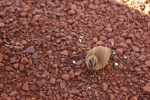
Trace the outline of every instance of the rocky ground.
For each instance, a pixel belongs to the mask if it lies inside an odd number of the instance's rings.
[[[149,11],[150,4],[149,0],[73,0],[4,0],[0,0],[0,100],[78,100],[150,100],[150,15]],[[113,50],[109,64],[106,68],[96,72],[89,72],[86,67],[84,59],[87,51],[98,45],[108,46],[113,49]]]

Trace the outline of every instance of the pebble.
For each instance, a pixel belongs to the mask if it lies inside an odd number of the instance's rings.
[[[69,10],[68,13],[70,15],[74,15],[76,13],[75,10]]]
[[[27,91],[29,91],[29,85],[27,80],[23,85],[22,88],[22,90]]]
[[[100,38],[100,41],[105,41],[107,38],[104,36],[100,36],[99,40]]]
[[[52,54],[52,50],[48,50],[47,53],[47,55],[51,55]]]
[[[140,72],[141,70],[141,68],[140,67],[136,67],[135,70],[135,71]]]
[[[14,70],[13,69],[13,67],[9,66],[7,66],[6,65],[5,70],[10,71]]]
[[[68,74],[64,74],[60,77],[62,77],[62,79],[67,80],[65,81],[70,80],[70,75]]]
[[[12,91],[10,94],[11,97],[17,96],[18,94],[18,92],[16,91]]]
[[[60,85],[61,89],[67,88],[66,87],[66,83],[64,82],[60,82]]]
[[[25,71],[25,68],[23,64],[21,64],[19,65],[19,69],[21,72]]]
[[[31,53],[31,54],[35,52],[34,46],[31,46],[27,48],[24,50],[26,53]]]
[[[93,40],[94,43],[98,42],[98,38],[96,37],[94,37]]]
[[[38,58],[39,57],[37,52],[36,52],[32,55],[32,59],[34,59],[34,60]]]
[[[109,93],[109,96],[110,100],[114,100],[115,96],[115,95]]]
[[[69,91],[69,93],[74,94],[79,94],[79,90],[73,90]]]
[[[74,4],[71,5],[71,10],[76,10],[77,8],[78,7]]]
[[[123,47],[128,48],[128,45],[126,43],[122,42],[118,44]]]
[[[4,23],[0,22],[0,28],[2,28],[6,25]]]
[[[27,42],[26,40],[22,40],[21,42],[24,46],[25,44],[26,46]]]
[[[36,15],[33,17],[33,21],[38,21],[41,16],[42,15]]]
[[[0,53],[0,62],[3,60],[4,56],[5,55]]]
[[[0,38],[0,46],[3,42]]]
[[[102,87],[103,91],[107,91],[108,89],[108,84],[106,83],[102,83]]]
[[[78,66],[82,64],[82,60],[80,60],[76,62],[77,67]]]
[[[133,77],[132,79],[131,77],[131,81],[134,83],[139,83],[140,81],[137,77]]]
[[[79,76],[80,75],[82,71],[77,71],[73,74],[76,76]]]
[[[105,28],[104,30],[108,32],[112,32],[114,30],[111,28]]]
[[[139,52],[140,50],[140,48],[136,46],[133,46],[132,48],[135,52]]]
[[[147,67],[150,67],[150,60],[147,60],[145,63],[146,68]]]
[[[122,55],[123,53],[123,49],[122,48],[118,48],[117,50],[116,48],[116,52],[118,55]]]
[[[146,94],[150,95],[150,86],[144,86],[143,88],[143,92]]]
[[[61,52],[60,53],[60,54],[68,56],[68,52],[69,51],[65,50]]]
[[[130,96],[130,100],[138,100],[136,96],[132,96],[131,98]]]
[[[20,64],[27,64],[29,62],[27,58],[22,58],[20,62],[22,63]]]
[[[2,89],[4,87],[3,84],[0,84],[0,89]]]
[[[56,82],[56,78],[51,78],[50,81],[51,84],[55,84]]]

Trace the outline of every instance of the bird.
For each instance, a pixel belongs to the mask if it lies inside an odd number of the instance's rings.
[[[89,51],[87,53],[86,58],[85,56],[86,63],[88,70],[93,70],[94,71],[102,69],[108,64],[109,59],[111,55],[112,49],[111,49],[108,47],[100,46],[96,46],[98,47],[95,47]]]

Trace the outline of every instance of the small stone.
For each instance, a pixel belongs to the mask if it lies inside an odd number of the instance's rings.
[[[52,54],[52,50],[48,50],[47,53],[47,55],[51,55]]]
[[[70,80],[70,78],[69,74],[64,74],[60,77],[62,77],[62,79],[67,80],[65,81]]]
[[[73,74],[76,76],[79,76],[80,75],[82,71],[77,71]]]
[[[102,83],[102,87],[103,91],[107,91],[108,89],[108,84],[106,83]]]
[[[29,47],[23,51],[27,52],[25,53],[34,53],[35,51],[34,46],[31,46]]]
[[[120,90],[126,92],[128,91],[128,88],[124,87],[121,87]]]
[[[132,48],[135,52],[139,52],[140,50],[140,48],[136,46],[133,46]]]
[[[17,96],[18,94],[18,92],[16,91],[12,91],[10,94],[11,97]]]
[[[7,66],[6,65],[5,70],[10,71],[14,70],[13,69],[13,67],[9,66]]]
[[[105,28],[104,30],[108,32],[112,32],[114,30],[111,28]]]
[[[41,15],[36,15],[33,17],[33,21],[38,21],[40,19]]]
[[[116,52],[118,55],[122,55],[123,53],[123,49],[122,48],[118,48],[117,50],[116,48]]]
[[[100,41],[105,41],[107,38],[104,36],[100,36]]]
[[[68,56],[68,52],[69,51],[65,50],[60,53],[60,54]]]
[[[109,93],[109,96],[110,100],[114,100],[115,96],[115,95]]]
[[[0,53],[0,62],[3,60],[4,56],[5,55]]]
[[[19,69],[21,72],[26,70],[25,69],[25,68],[23,64],[20,64],[19,67]]]
[[[146,67],[150,66],[150,60],[147,60],[145,63]]]
[[[76,94],[79,94],[79,90],[72,90],[68,93]]]
[[[146,94],[150,95],[150,86],[144,86],[143,88],[143,92]]]
[[[45,96],[44,92],[42,91],[40,91],[39,95],[41,96]]]
[[[29,62],[27,58],[22,58],[21,60],[21,64],[27,64]]]
[[[131,80],[133,83],[137,83],[141,81],[136,77],[133,77],[132,79],[131,77]]]
[[[135,70],[135,71],[140,72],[141,70],[141,68],[140,67],[136,67]]]
[[[77,67],[78,66],[82,64],[82,60],[80,60],[76,62]]]
[[[2,28],[6,25],[4,23],[0,22],[0,28]]]
[[[128,48],[127,44],[123,42],[119,43],[120,46]]]
[[[36,52],[32,55],[32,59],[37,59],[39,57],[37,52]]]
[[[76,13],[75,10],[69,10],[68,13],[70,15],[74,15]]]
[[[0,84],[0,89],[2,89],[4,87],[3,84]]]
[[[27,42],[26,40],[22,40],[21,42],[24,46],[25,44],[26,46]]]
[[[138,100],[137,97],[133,96],[129,98],[131,99],[129,100]]]
[[[74,71],[72,70],[69,72],[70,78],[74,78]]]
[[[56,78],[51,78],[50,82],[51,84],[55,84],[56,82]]]
[[[74,4],[71,5],[71,10],[76,10],[77,8],[78,7]]]
[[[16,87],[17,89],[21,89],[22,85],[22,83],[17,83]]]
[[[27,91],[29,91],[29,88],[28,81],[27,81],[23,84],[22,89],[22,90]]]
[[[0,46],[3,42],[0,38]]]
[[[98,38],[96,37],[94,37],[93,40],[94,43],[98,42]]]
[[[66,83],[64,82],[60,82],[60,85],[61,89],[66,88]]]

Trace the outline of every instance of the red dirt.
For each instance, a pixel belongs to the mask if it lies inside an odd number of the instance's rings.
[[[115,2],[114,0],[43,0],[1,0],[0,3],[0,100],[60,100],[80,100],[84,99],[89,100],[150,100],[150,18],[150,14],[148,9],[149,3],[147,0],[143,0],[143,2],[138,3],[136,7],[147,14],[142,13],[135,9],[127,6],[133,4],[128,0],[120,0],[122,3]],[[113,49],[113,53],[110,59],[109,64],[106,68],[95,72],[89,72],[86,67],[85,60],[86,52],[95,46],[99,46],[100,45],[107,46]]]

